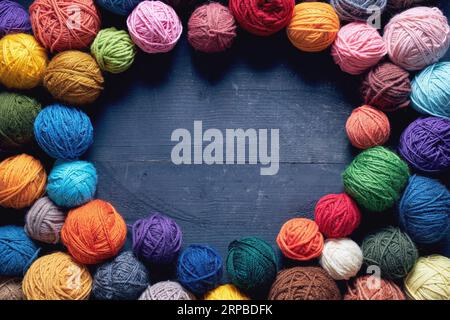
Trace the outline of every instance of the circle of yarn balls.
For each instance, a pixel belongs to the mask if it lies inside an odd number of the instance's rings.
[[[27,10],[22,6],[14,1],[4,0],[0,2],[0,38],[7,34],[16,33],[27,33],[31,32],[31,24]]]
[[[48,60],[46,52],[35,39],[32,35],[20,33],[16,34],[9,34],[0,39],[0,83],[11,89],[21,89],[19,90],[31,89],[39,85],[42,81],[43,76],[47,66]]]
[[[178,282],[170,281],[162,281],[149,286],[147,288],[141,295],[138,300],[196,300],[195,296],[183,288]]]
[[[36,37],[42,45],[52,53],[66,50],[87,48],[91,43],[100,29],[101,22],[99,13],[95,5],[93,0],[35,0],[29,8],[30,16],[33,32]]]
[[[136,50],[135,46],[127,32],[123,30],[118,30],[113,27],[111,28],[104,29],[99,32],[91,46],[91,53],[95,58],[99,66],[103,71],[107,71],[111,73],[116,74],[123,72],[129,69],[133,63],[135,58]]]
[[[369,235],[363,240],[361,247],[362,251],[363,251],[364,261],[367,265],[375,265],[379,267],[381,271],[381,276],[393,279],[405,277],[412,268],[418,257],[418,252],[415,245],[407,234],[401,231],[400,229],[392,227],[386,227],[377,232]]]
[[[28,270],[23,280],[23,291],[27,300],[83,300],[88,299],[92,288],[92,279],[88,269],[84,266],[78,263],[69,255],[62,252],[57,252],[43,256],[35,261]]]
[[[145,52],[150,53],[163,53],[171,51],[175,46],[179,39],[182,33],[182,24],[174,9],[160,1],[143,1],[137,6],[129,16],[127,20],[128,31],[134,43]]]
[[[47,197],[39,198],[28,211],[25,218],[25,230],[29,237],[35,240],[51,244],[57,244],[60,240],[60,233],[65,220],[65,213],[58,207]]]
[[[140,259],[153,264],[169,264],[176,258],[181,248],[182,242],[182,234],[181,229],[173,219],[159,214],[153,214],[145,218],[137,220],[132,227],[133,243],[132,245],[133,251]]]
[[[389,139],[390,133],[390,125],[388,117],[382,112],[368,105],[364,105],[353,110],[346,123],[346,133],[352,145],[357,148],[362,149],[367,149],[376,146],[383,145]]]
[[[207,53],[215,53],[224,51],[232,46],[233,43],[236,36],[236,24],[233,16],[228,8],[219,3],[209,3],[199,7],[194,11],[189,19],[188,26],[188,40],[194,49]]]
[[[110,203],[100,200],[94,200],[86,204],[69,212],[64,225],[61,231],[62,242],[67,248],[70,254],[79,262],[85,264],[96,264],[112,257],[116,256],[125,243],[127,230],[125,222]]]
[[[0,300],[24,300],[24,297],[22,289],[22,280],[19,278],[4,277],[0,277]]]
[[[384,28],[384,38],[390,60],[403,68],[411,71],[420,70],[429,65],[436,62],[442,58],[448,50],[450,43],[450,28],[446,17],[438,8],[420,7],[416,7],[405,11],[393,17]]]
[[[370,8],[377,8],[378,12],[376,13],[379,15],[383,12],[386,7],[388,0],[331,0],[330,2],[336,11],[342,21],[368,21],[372,16],[375,12]]]
[[[361,87],[361,91],[365,104],[376,107],[384,111],[394,111],[408,106],[410,102],[411,86],[409,78],[409,73],[396,65],[389,62],[385,62],[377,65],[365,76]]]
[[[357,243],[347,238],[341,238],[339,239],[328,239],[325,241],[323,250],[319,262],[323,269],[335,280],[347,280],[355,276],[359,271],[363,262],[363,255],[361,250]]]
[[[75,161],[71,162],[57,162],[48,176],[47,191],[48,196],[56,205],[67,208],[71,208],[76,207],[91,201],[94,197],[96,191],[98,178],[96,169],[92,163],[85,161]]]
[[[57,104],[45,108],[37,115],[34,125],[34,135],[39,146],[50,156],[57,159],[72,160],[77,158],[84,154],[93,142],[93,127],[89,117],[83,112],[77,109]]]
[[[316,205],[315,210],[315,221],[319,228],[320,232],[329,238],[339,238],[348,236],[359,226],[361,219],[361,213],[355,201],[345,193],[339,194],[330,194],[321,198]]]
[[[403,132],[400,138],[399,152],[404,159],[415,168],[421,171],[430,172],[438,172],[450,168],[450,119],[445,119],[434,117],[428,117],[426,118],[420,118],[411,123]]]
[[[268,243],[261,239],[254,237],[246,237],[239,240],[235,240],[231,242],[228,248],[228,254],[226,264],[228,274],[232,283],[238,288],[247,292],[263,291],[269,289],[275,278],[277,273],[277,257],[272,247]]]
[[[96,2],[103,8],[115,14],[125,16],[131,13],[132,10],[138,5],[141,0],[97,0]]]
[[[430,1],[428,0],[389,0],[387,4],[387,8],[391,11],[402,11],[411,7],[423,4],[427,4],[425,3]]]
[[[229,300],[250,300],[247,296],[240,292],[234,285],[230,284],[225,284],[214,289],[209,292],[204,296],[204,300],[222,300],[220,301]]]
[[[195,294],[202,295],[216,287],[222,278],[223,272],[223,263],[220,254],[214,249],[206,245],[189,245],[181,254],[178,261],[177,270],[177,276],[181,285],[190,291]]]
[[[450,259],[441,255],[432,255],[425,257],[420,257],[413,268],[404,281],[405,291],[408,297],[415,300],[450,300],[450,289],[449,285],[450,277]]]
[[[98,300],[137,300],[149,284],[149,276],[146,268],[134,255],[131,251],[125,251],[114,258],[114,260],[107,262],[97,268],[94,277],[92,292],[93,297]]]
[[[312,220],[304,218],[293,218],[295,219],[288,220],[282,227],[277,237],[276,241],[280,249],[285,256],[293,260],[304,261],[319,257],[323,249],[324,242],[323,235],[320,233],[318,225]]]
[[[259,0],[229,0],[229,7],[235,18],[241,27],[250,33],[260,36],[269,36],[279,31],[287,26],[290,22],[292,18],[295,4],[295,0],[269,0],[262,2]]]
[[[334,42],[340,27],[339,18],[334,10],[329,4],[317,2],[306,2],[295,5],[293,16],[287,28],[287,34],[289,39],[294,46],[303,51],[310,52],[317,52],[322,51],[329,47]]]
[[[378,146],[366,150],[360,153],[345,170],[343,174],[343,181],[346,192],[360,205],[369,211],[380,212],[389,209],[400,198],[400,194],[408,181],[409,175],[409,170],[407,165],[398,155],[386,148]]]
[[[25,95],[7,92],[0,92],[0,148],[16,148],[25,145],[34,139],[33,127],[35,119],[41,109],[41,104],[34,99]]]
[[[341,296],[340,292],[334,280],[320,267],[293,267],[295,268],[286,269],[278,273],[277,277],[271,288],[268,298],[270,300],[340,300]]]
[[[367,276],[362,276],[355,279],[350,283],[347,284],[347,291],[344,296],[344,300],[406,300],[405,296],[399,287],[392,281],[377,277],[366,275]]]
[[[70,105],[83,105],[92,103],[98,98],[102,91],[104,80],[100,68],[94,58],[90,55],[86,53],[78,51],[66,51],[56,55],[50,62],[44,75],[44,85],[54,98]]]
[[[446,238],[450,230],[450,193],[445,186],[438,181],[430,178],[415,175],[410,178],[399,205],[399,222],[401,227],[411,238],[414,242],[418,243],[429,244],[438,242]]]
[[[0,226],[0,276],[22,276],[37,257],[39,250],[37,246],[27,235],[22,227],[14,226]]]
[[[29,206],[44,194],[47,178],[45,170],[40,161],[26,154],[22,154],[20,155],[12,156],[0,162],[0,206],[8,208],[21,209]]]

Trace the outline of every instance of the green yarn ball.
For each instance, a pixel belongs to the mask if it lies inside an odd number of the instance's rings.
[[[135,46],[127,32],[123,30],[118,30],[113,27],[100,30],[91,46],[91,53],[96,59],[98,64],[102,70],[115,74],[123,72],[130,68],[134,61],[136,50]]]
[[[409,177],[409,170],[407,164],[396,154],[386,148],[378,146],[364,151],[359,154],[346,169],[343,174],[343,181],[346,192],[350,195],[363,207],[371,211],[379,212],[391,208],[400,197],[402,191],[406,185]]]
[[[406,233],[402,232],[399,228],[391,227],[386,227],[377,232],[366,237],[363,241],[361,248],[363,252],[364,261],[368,266],[375,265],[381,269],[381,276],[393,279],[405,277],[412,268],[418,258],[418,252],[415,245]]]

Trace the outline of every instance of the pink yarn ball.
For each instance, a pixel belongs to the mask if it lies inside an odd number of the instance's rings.
[[[135,44],[147,53],[162,53],[170,51],[174,48],[182,33],[182,25],[180,20],[176,13],[171,7],[160,1],[143,1],[137,6],[129,16],[127,20],[127,24],[130,35]]]
[[[348,24],[341,28],[332,47],[331,53],[336,64],[340,66],[341,70],[353,75],[358,75],[362,73],[379,62],[387,53],[384,41],[376,29],[364,22],[354,22]]]

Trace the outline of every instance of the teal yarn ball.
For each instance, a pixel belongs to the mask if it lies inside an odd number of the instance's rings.
[[[94,198],[98,181],[96,169],[92,163],[85,161],[77,161],[69,162],[57,161],[55,165],[48,176],[47,189],[48,197],[57,205],[61,207],[70,208],[77,207],[90,201]]]
[[[400,194],[403,190],[409,178],[409,170],[407,165],[398,155],[384,147],[377,146],[364,151],[359,154],[346,169],[343,174],[343,181],[346,192],[359,203],[358,204],[370,211],[379,212],[389,209],[400,198]]]
[[[122,15],[124,16],[130,14],[133,9],[143,0],[97,0],[96,2],[102,7],[105,9],[110,11],[118,15]]]

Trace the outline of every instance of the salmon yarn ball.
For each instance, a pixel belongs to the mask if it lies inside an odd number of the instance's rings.
[[[355,279],[350,283],[347,284],[347,292],[344,296],[344,300],[405,300],[405,296],[401,289],[392,281],[384,279],[379,277],[372,276],[366,275],[368,276],[362,276]]]

